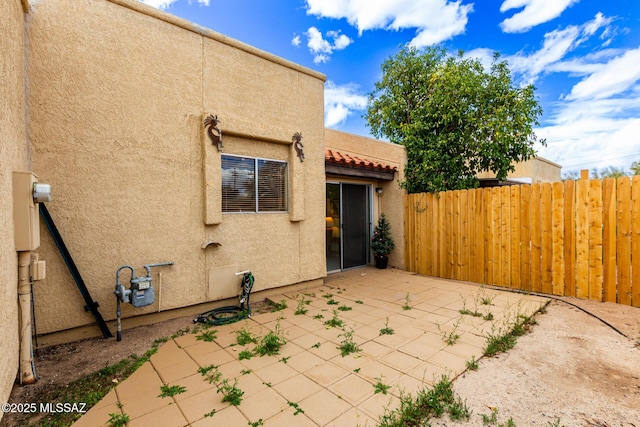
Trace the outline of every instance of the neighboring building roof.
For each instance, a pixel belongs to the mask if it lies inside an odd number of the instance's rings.
[[[355,156],[332,149],[325,148],[325,169],[328,174],[332,174],[379,179],[384,180],[393,180],[397,167],[384,163]]]

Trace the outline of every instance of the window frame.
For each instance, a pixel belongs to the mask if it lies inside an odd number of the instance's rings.
[[[236,211],[224,210],[224,202],[221,208],[223,214],[289,214],[289,162],[285,160],[280,160],[267,158],[233,154],[221,154],[221,174],[224,169],[223,158],[227,157],[250,160],[253,160],[253,182],[255,210]],[[260,210],[259,177],[259,163],[260,161],[277,163],[285,165],[284,188],[284,196],[285,210]],[[224,192],[223,178],[221,181],[221,200],[224,200],[223,190]]]

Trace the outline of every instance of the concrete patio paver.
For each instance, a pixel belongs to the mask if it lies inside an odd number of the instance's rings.
[[[124,413],[130,418],[128,426],[205,426],[220,425],[239,426],[262,422],[264,426],[374,426],[385,410],[397,407],[401,393],[414,393],[435,383],[444,375],[454,378],[465,370],[467,361],[481,356],[488,334],[504,328],[521,314],[530,315],[547,302],[545,298],[509,293],[458,282],[421,276],[401,271],[363,268],[329,276],[323,285],[296,292],[286,291],[271,300],[278,302],[284,300],[289,307],[278,312],[257,314],[239,323],[211,327],[216,330],[213,342],[204,341],[192,333],[168,340],[151,359],[112,391],[76,423],[79,427],[106,425],[111,413]],[[240,352],[254,349],[255,344],[237,345],[238,330],[248,331],[257,336],[280,330],[287,342],[277,355],[240,359]],[[243,392],[241,404],[237,407],[222,401],[224,395],[198,369],[213,366],[230,385],[234,384]],[[342,357],[339,347],[350,330],[359,351]],[[163,398],[159,397],[163,385],[180,385],[186,392]],[[309,302],[305,316],[294,314],[302,295]],[[344,322],[344,327],[328,327],[324,322],[335,316]],[[376,392],[376,382],[391,386],[386,394]],[[485,318],[460,314],[463,309],[480,312]],[[393,329],[393,334],[381,334],[380,330],[386,327]],[[447,344],[445,337],[457,335],[453,343]]]

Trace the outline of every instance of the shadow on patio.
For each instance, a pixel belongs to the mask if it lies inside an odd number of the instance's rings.
[[[142,367],[114,389],[74,425],[93,427],[107,424],[111,414],[126,414],[129,418],[128,426],[247,426],[262,420],[264,426],[374,426],[385,409],[398,407],[400,390],[412,394],[446,375],[453,379],[465,370],[467,361],[482,356],[488,333],[506,330],[520,314],[530,315],[547,302],[545,298],[504,292],[459,282],[417,275],[397,270],[380,270],[365,268],[330,275],[323,286],[311,287],[302,292],[286,292],[272,301],[285,301],[288,307],[275,313],[258,314],[247,320],[229,325],[213,327],[216,338],[210,342],[198,340],[196,334],[184,335],[168,341]],[[237,343],[239,329],[261,337],[272,331],[281,330],[286,342],[277,355],[241,358],[240,354],[255,347],[252,343],[242,346]],[[218,384],[225,379],[244,392],[240,406],[231,406],[199,370],[212,365],[220,374]],[[351,341],[359,351],[342,356],[340,348],[353,330]],[[183,387],[184,392],[160,398],[162,385]],[[391,386],[386,394],[375,392],[377,382]],[[343,327],[330,327],[327,323],[332,319],[343,322]],[[477,316],[461,314],[460,310],[476,311]],[[305,314],[294,314],[298,308],[307,309]]]

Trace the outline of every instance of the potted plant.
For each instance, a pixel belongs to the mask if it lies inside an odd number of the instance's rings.
[[[371,249],[374,255],[376,268],[385,269],[387,268],[388,256],[391,253],[395,246],[393,239],[390,232],[390,225],[384,214],[381,214],[378,220],[378,223],[374,230],[373,236],[371,244]]]

